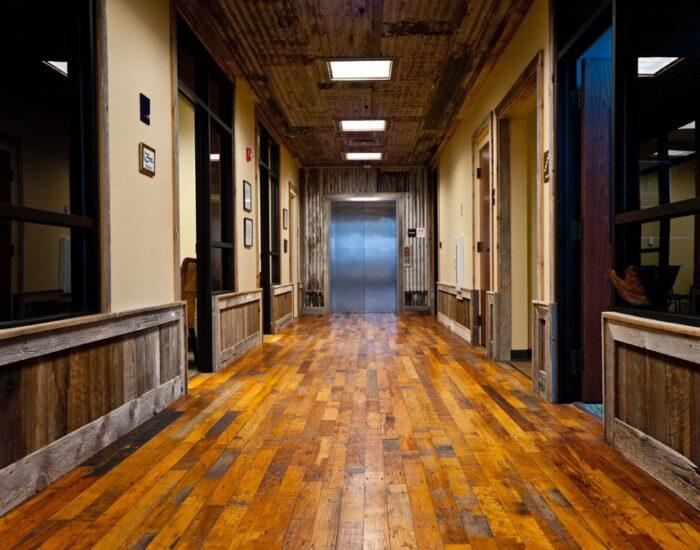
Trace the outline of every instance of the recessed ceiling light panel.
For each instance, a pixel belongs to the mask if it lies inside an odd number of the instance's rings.
[[[392,71],[392,60],[337,60],[329,62],[330,80],[341,81],[383,80],[390,80]]]
[[[638,57],[638,76],[643,77],[652,77],[656,76],[676,63],[681,59],[677,57]]]
[[[382,152],[346,152],[346,159],[350,161],[382,160]]]
[[[340,122],[341,130],[347,132],[380,132],[386,130],[386,120],[343,120]]]

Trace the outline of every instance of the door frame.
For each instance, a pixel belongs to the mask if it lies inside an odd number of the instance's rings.
[[[404,224],[404,205],[406,193],[360,193],[356,194],[335,194],[325,195],[323,209],[324,214],[323,233],[323,240],[325,244],[324,265],[324,294],[327,298],[324,305],[325,314],[332,313],[330,287],[331,282],[330,265],[331,235],[331,202],[349,201],[394,202],[396,211],[397,253],[396,259],[397,279],[397,314],[403,314],[405,310],[404,283],[404,271],[402,262],[401,251],[403,246]]]
[[[492,194],[494,190],[493,133],[494,120],[491,111],[477,129],[472,138],[472,267],[472,288],[478,292],[479,300],[479,336],[478,341],[481,346],[487,346],[487,294],[494,286],[493,254],[489,253],[489,281],[485,283],[481,280],[482,262],[481,252],[477,250],[481,232],[481,210],[479,202],[481,179],[479,175],[480,161],[480,151],[488,144],[490,153],[489,160],[489,184]],[[491,245],[493,245],[493,203],[490,207],[489,231]],[[479,274],[477,279],[477,270]]]
[[[582,344],[580,276],[581,262],[577,223],[580,219],[581,170],[580,147],[579,124],[578,97],[573,93],[576,88],[576,63],[579,56],[598,39],[604,31],[614,25],[611,3],[605,3],[558,52],[556,72],[555,120],[556,140],[556,173],[555,232],[557,236],[555,242],[554,283],[558,311],[567,311],[567,316],[558,315],[556,321],[557,363],[557,401],[562,402],[579,401],[581,394],[581,365],[576,353]],[[615,90],[615,32],[613,27],[613,94],[619,93]],[[615,178],[615,150],[612,156],[612,173]],[[615,95],[611,122],[615,127]]]
[[[496,204],[493,208],[492,221],[496,225],[495,258],[495,278],[498,284],[494,285],[499,294],[498,309],[498,318],[495,324],[499,332],[498,337],[493,340],[498,343],[499,349],[494,351],[495,359],[510,361],[512,353],[512,279],[511,226],[511,190],[512,186],[510,164],[510,127],[511,113],[525,99],[530,97],[534,92],[536,99],[536,205],[535,216],[537,221],[535,258],[536,266],[536,295],[532,300],[541,300],[545,294],[544,283],[544,250],[545,228],[542,221],[544,191],[543,187],[544,123],[544,52],[539,50],[495,109],[495,118],[497,143],[494,169],[495,173]]]

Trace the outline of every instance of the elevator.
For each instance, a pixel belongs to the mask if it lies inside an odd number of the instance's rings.
[[[396,205],[395,201],[331,201],[330,269],[331,311],[335,313],[397,313],[397,238]]]

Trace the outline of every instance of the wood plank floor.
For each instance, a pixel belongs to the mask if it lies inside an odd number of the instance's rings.
[[[602,424],[576,407],[546,404],[529,391],[529,381],[512,367],[496,364],[437,324],[433,317],[376,315],[304,319],[264,343],[223,372],[194,378],[189,395],[0,520],[0,547],[101,548],[227,547],[453,548],[540,547],[700,548],[699,514],[602,443]]]

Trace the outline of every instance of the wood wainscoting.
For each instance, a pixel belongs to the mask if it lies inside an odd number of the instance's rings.
[[[262,343],[263,336],[262,325],[262,289],[254,289],[256,290],[215,295],[214,304],[213,328],[214,340],[213,344],[217,370],[221,370],[242,354],[253,347]]]
[[[555,403],[557,398],[556,385],[556,356],[556,340],[554,330],[556,326],[555,304],[541,301],[533,300],[531,325],[532,335],[532,386],[533,392],[538,394],[551,403]]]
[[[455,286],[443,283],[437,283],[437,315],[439,322],[446,326],[465,340],[474,345],[478,344],[479,336],[478,332],[479,298],[479,291],[462,289],[458,291]]]
[[[186,393],[184,302],[129,312],[94,315],[0,331],[0,516],[155,414]]]
[[[293,295],[295,288],[295,284],[276,285],[272,289],[273,298],[272,303],[272,333],[275,333],[292,323],[294,319],[293,302]]]
[[[700,373],[700,328],[662,322],[616,313],[603,313],[604,394],[605,440],[634,463],[700,510]]]

